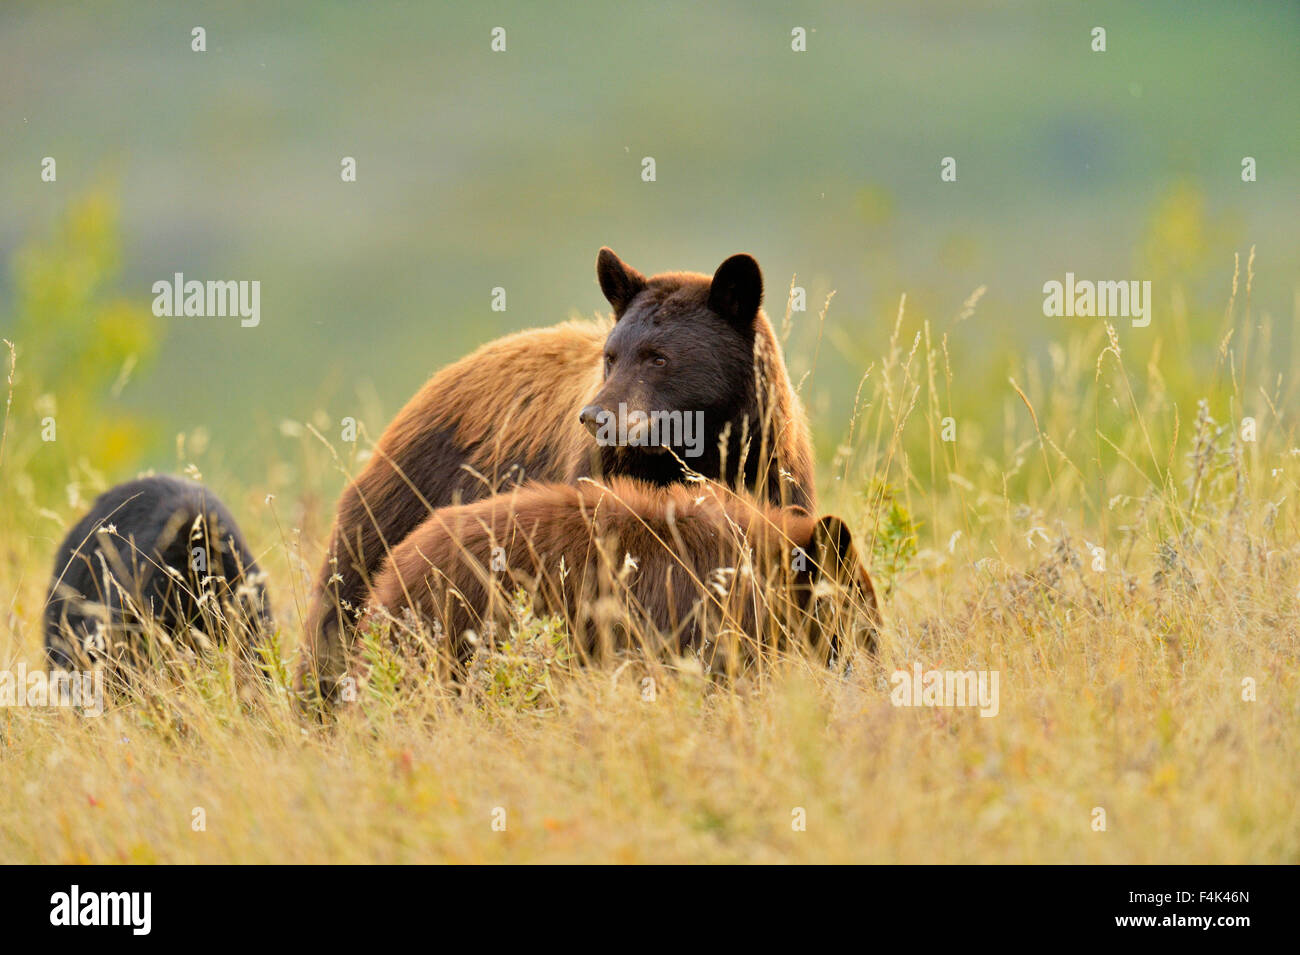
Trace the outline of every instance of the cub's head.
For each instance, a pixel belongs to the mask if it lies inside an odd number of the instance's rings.
[[[690,467],[708,473],[715,470],[708,458],[718,456],[718,440],[728,422],[738,431],[742,417],[758,418],[753,357],[756,329],[764,288],[758,263],[748,254],[736,254],[722,263],[712,277],[693,273],[667,273],[647,278],[607,248],[600,249],[596,269],[601,289],[612,307],[616,322],[606,341],[603,359],[603,383],[579,417],[603,448],[615,448],[618,455],[645,456],[661,455],[668,447]]]
[[[881,619],[880,605],[876,591],[848,527],[840,518],[828,514],[813,522],[801,555],[796,554],[795,594],[810,622],[810,642],[824,657],[839,658],[849,647],[859,647],[875,653]]]

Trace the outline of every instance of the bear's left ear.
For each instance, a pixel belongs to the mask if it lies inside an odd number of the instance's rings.
[[[709,293],[708,304],[711,309],[731,325],[746,334],[752,333],[758,309],[762,302],[763,286],[761,271],[755,259],[747,254],[738,254],[729,258],[719,266],[712,280]]]
[[[645,276],[637,270],[627,265],[609,247],[602,247],[598,254],[596,269],[599,283],[603,293],[613,308],[616,320],[623,314],[631,302],[648,285]]]
[[[827,515],[818,519],[814,527],[811,544],[815,577],[828,576],[843,586],[857,589],[873,614],[879,614],[879,601],[872,581],[861,561],[848,526],[839,517]]]

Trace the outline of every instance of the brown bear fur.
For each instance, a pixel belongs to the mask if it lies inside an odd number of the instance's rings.
[[[598,279],[614,310],[614,321],[574,322],[513,334],[489,343],[434,375],[384,430],[370,459],[342,496],[307,623],[311,674],[328,698],[350,639],[349,631],[380,561],[435,509],[488,496],[527,480],[570,483],[584,476],[628,474],[660,485],[683,479],[682,459],[670,453],[648,454],[635,449],[598,447],[579,415],[625,376],[630,358],[608,378],[604,360],[607,340],[634,335],[675,348],[675,366],[665,371],[662,400],[671,401],[675,387],[686,401],[717,400],[712,422],[729,414],[723,433],[730,443],[720,459],[716,434],[701,461],[684,460],[687,468],[752,489],[762,500],[813,510],[815,498],[812,449],[804,412],[791,385],[774,329],[761,308],[762,282],[757,264],[748,256],[732,256],[711,276],[693,273],[667,273],[646,279],[604,248],[598,258]],[[652,367],[633,381],[643,385]],[[725,373],[732,383],[716,384]]]
[[[856,552],[849,531],[836,517],[814,518],[797,508],[764,506],[711,482],[659,487],[620,477],[603,486],[587,480],[574,485],[527,485],[475,503],[437,510],[404,540],[382,566],[368,600],[372,613],[441,636],[448,661],[462,664],[472,648],[465,633],[472,630],[482,642],[507,632],[514,595],[522,590],[534,614],[563,616],[580,657],[588,657],[636,646],[656,652],[701,651],[715,671],[752,660],[761,647],[782,649],[797,641],[825,657],[839,653],[839,632],[851,633],[854,644],[872,649],[880,614],[874,587]]]

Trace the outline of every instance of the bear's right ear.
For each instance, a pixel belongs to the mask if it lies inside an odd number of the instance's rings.
[[[819,518],[814,525],[811,544],[819,576],[828,576],[845,582],[850,579],[856,558],[856,550],[850,530],[843,520],[833,515],[826,515]]]
[[[596,266],[597,275],[603,293],[613,308],[616,318],[620,317],[637,294],[646,288],[647,282],[645,276],[635,269],[628,266],[608,247],[603,247],[599,250]]]
[[[814,527],[811,544],[815,563],[815,576],[820,577],[828,576],[837,583],[855,590],[873,616],[879,616],[880,602],[870,576],[862,562],[847,524],[836,516],[829,515],[819,518]]]

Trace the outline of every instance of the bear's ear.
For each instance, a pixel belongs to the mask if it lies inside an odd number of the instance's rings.
[[[819,576],[829,576],[841,580],[846,580],[852,564],[856,559],[856,552],[851,532],[843,520],[833,515],[826,515],[819,518],[814,525],[811,543],[811,549],[816,567],[815,573]]]
[[[708,305],[714,312],[743,333],[752,333],[758,309],[761,304],[763,295],[763,283],[760,267],[752,256],[742,253],[730,257],[719,266],[712,280],[709,293]]]
[[[613,308],[616,318],[620,317],[637,294],[645,289],[647,283],[644,275],[627,265],[608,247],[603,247],[599,251],[596,266],[597,276],[603,293]]]
[[[811,544],[815,577],[829,577],[841,585],[856,589],[873,614],[879,614],[879,603],[873,583],[861,561],[848,526],[839,517],[827,515],[818,519],[814,527]]]

